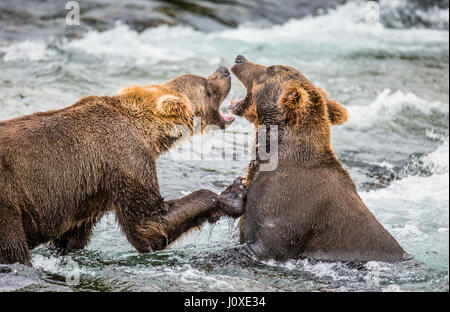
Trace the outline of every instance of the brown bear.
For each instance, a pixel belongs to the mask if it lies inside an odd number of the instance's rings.
[[[362,201],[352,180],[337,158],[331,147],[330,128],[331,124],[341,124],[347,120],[347,111],[337,101],[330,101],[324,91],[317,87],[298,71],[291,67],[278,65],[267,67],[252,63],[242,56],[238,56],[232,71],[248,90],[244,100],[232,102],[229,108],[234,114],[245,117],[268,136],[273,135],[264,128],[271,125],[278,126],[278,164],[273,171],[264,171],[259,169],[266,160],[259,159],[257,152],[256,159],[250,163],[246,184],[248,190],[244,214],[240,221],[241,243],[246,243],[255,254],[260,257],[280,260],[305,257],[327,260],[358,261],[378,260],[383,261],[400,261],[404,259],[405,252],[396,241],[376,219]],[[257,138],[256,149],[270,149],[269,140],[260,143]]]
[[[222,196],[204,188],[179,199],[166,201],[161,197],[154,163],[159,155],[167,151],[178,138],[169,133],[175,125],[183,125],[193,133],[193,116],[202,117],[202,129],[211,124],[224,129],[235,117],[222,115],[218,109],[229,92],[231,84],[230,73],[225,67],[221,67],[207,78],[191,75],[183,75],[160,85],[129,88],[114,96],[88,96],[65,108],[12,119],[0,122],[0,264],[18,263],[30,265],[30,249],[47,242],[55,248],[68,251],[85,247],[89,242],[94,226],[106,212],[114,210],[119,225],[129,241],[140,253],[163,249],[191,228],[197,227],[206,221],[214,222],[224,214],[237,214],[241,210],[245,190],[237,179]]]

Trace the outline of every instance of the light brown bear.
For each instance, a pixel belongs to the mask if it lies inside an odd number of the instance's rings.
[[[246,243],[257,256],[264,258],[285,259],[306,257],[329,260],[360,261],[378,260],[385,261],[400,261],[404,259],[405,252],[396,241],[376,219],[362,201],[351,178],[338,160],[331,147],[330,128],[332,124],[340,124],[346,121],[348,116],[345,108],[335,101],[330,101],[325,93],[294,68],[276,65],[268,67],[252,63],[242,56],[238,56],[232,71],[248,90],[245,99],[232,103],[229,108],[233,113],[245,117],[257,126],[263,125],[263,131],[268,126],[278,126],[278,164],[273,171],[264,171],[260,168],[265,162],[258,157],[250,163],[246,184],[248,191],[244,214],[240,221],[241,243]],[[257,150],[269,148],[270,138],[256,143]],[[273,135],[267,131],[267,136]]]
[[[237,179],[222,196],[208,190],[199,190],[179,199],[165,201],[160,194],[155,165],[157,157],[167,151],[178,138],[171,135],[171,129],[176,125],[182,125],[193,132],[193,116],[202,117],[202,127],[213,125],[224,128],[233,121],[234,117],[222,115],[218,109],[229,92],[231,84],[230,72],[225,68],[221,67],[207,78],[191,75],[183,75],[160,85],[129,88],[114,96],[88,96],[63,109],[29,115],[0,122],[0,263],[5,264],[19,262],[30,266],[30,250],[40,244],[49,242],[56,248],[67,251],[85,247],[89,242],[94,226],[106,212],[114,210],[118,223],[130,243],[141,253],[163,249],[191,228],[197,227],[206,221],[214,222],[222,215],[240,213],[245,190]]]

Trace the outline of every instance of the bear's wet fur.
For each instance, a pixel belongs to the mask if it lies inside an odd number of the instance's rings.
[[[404,260],[405,253],[398,243],[376,219],[360,198],[354,183],[349,175],[337,158],[331,147],[331,124],[343,124],[348,118],[347,110],[337,102],[328,99],[327,94],[321,89],[317,87],[298,71],[291,67],[276,65],[268,67],[250,62],[244,56],[238,56],[232,71],[248,90],[245,99],[231,103],[231,112],[245,117],[262,131],[272,125],[278,126],[278,164],[273,171],[263,171],[260,166],[265,162],[257,157],[250,164],[245,184],[248,189],[244,213],[240,221],[241,243],[247,243],[258,257],[281,260],[306,257],[325,260],[360,261],[376,260],[393,262]],[[256,149],[268,149],[267,144],[260,143],[256,139]]]
[[[89,243],[93,228],[106,212],[114,210],[121,229],[131,244],[140,252],[145,252],[163,249],[187,231],[207,221],[214,222],[224,214],[239,215],[244,193],[240,180],[235,181],[231,194],[218,195],[210,190],[199,190],[179,199],[165,201],[160,194],[155,165],[156,158],[167,150],[179,139],[170,132],[175,125],[181,125],[193,134],[193,116],[202,117],[202,127],[213,125],[224,128],[234,120],[219,113],[220,105],[229,92],[231,84],[230,72],[222,66],[207,78],[191,75],[183,75],[160,85],[127,88],[115,96],[88,96],[65,108],[16,118],[0,122],[0,264],[18,263],[30,265],[30,250],[44,242],[59,250],[68,251],[83,248]]]

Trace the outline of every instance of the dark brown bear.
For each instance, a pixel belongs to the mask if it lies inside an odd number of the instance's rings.
[[[267,67],[250,62],[242,56],[238,56],[232,71],[248,90],[245,99],[232,103],[229,109],[237,115],[244,116],[251,122],[258,126],[276,125],[278,129],[278,164],[273,171],[262,171],[261,166],[265,162],[258,158],[250,164],[246,183],[248,190],[245,212],[240,221],[241,243],[247,243],[257,256],[264,258],[284,259],[306,257],[328,260],[359,261],[377,260],[386,261],[400,261],[404,259],[405,252],[388,232],[375,218],[359,197],[354,183],[333,152],[330,141],[330,124],[341,124],[347,120],[347,112],[338,102],[327,100],[327,95],[296,70],[287,66],[273,66]],[[268,149],[267,143],[262,144],[257,141],[256,149]]]
[[[237,180],[224,195],[220,196],[209,190],[199,190],[180,199],[164,201],[160,194],[155,165],[157,157],[168,150],[177,139],[169,133],[175,125],[183,125],[193,133],[193,116],[202,117],[202,126],[215,125],[223,128],[232,122],[234,118],[220,114],[219,106],[229,92],[231,83],[230,72],[222,67],[206,78],[190,75],[183,75],[160,85],[127,88],[115,96],[89,96],[66,108],[17,118],[0,122],[0,263],[6,264],[18,262],[30,265],[30,250],[42,243],[50,242],[56,248],[64,250],[80,249],[88,244],[95,225],[106,212],[114,210],[120,227],[130,243],[141,253],[163,249],[185,232],[207,221],[213,222],[225,214],[232,214],[239,212],[244,190]]]

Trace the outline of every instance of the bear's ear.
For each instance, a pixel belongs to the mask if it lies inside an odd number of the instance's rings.
[[[160,116],[165,118],[188,119],[190,115],[190,107],[187,100],[179,96],[171,94],[165,94],[156,99],[155,104],[155,113]]]
[[[278,103],[285,115],[287,122],[292,124],[296,124],[304,118],[308,114],[306,105],[303,105],[309,101],[309,96],[306,90],[305,90],[298,84],[294,82],[289,82],[283,89],[282,93],[278,101]]]
[[[346,109],[341,104],[336,101],[332,100],[327,100],[328,113],[329,119],[332,125],[340,125],[344,123],[348,120],[348,113]]]

